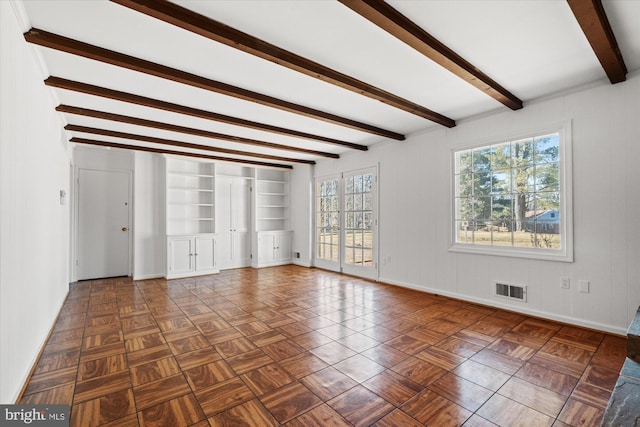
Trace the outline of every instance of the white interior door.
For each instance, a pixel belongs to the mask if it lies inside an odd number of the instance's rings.
[[[319,267],[371,279],[377,279],[377,181],[376,168],[368,168],[341,174],[337,176],[316,178],[316,223],[315,239],[316,243],[315,265]]]
[[[108,171],[84,169],[80,169],[78,180],[78,224],[77,279],[80,280],[109,277],[126,276],[130,274],[130,173],[122,171]]]
[[[248,180],[234,181],[231,188],[231,205],[232,245],[234,268],[243,267],[248,267],[251,263],[251,198],[251,186]]]
[[[224,177],[219,177],[216,184],[216,222],[217,244],[217,264],[219,269],[239,268],[249,266],[251,262],[251,237],[250,233],[251,211],[250,182],[245,179],[239,179]]]

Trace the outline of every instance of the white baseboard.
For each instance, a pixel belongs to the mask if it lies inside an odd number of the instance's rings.
[[[379,278],[379,282],[425,292],[444,296],[465,301],[502,309],[536,317],[560,322],[623,336],[626,336],[626,328],[622,328],[617,326],[599,323],[573,317],[532,309],[518,305],[518,306],[511,305],[488,299],[474,297],[454,292],[407,283],[383,278]]]
[[[134,281],[148,280],[151,279],[163,278],[166,276],[162,273],[158,274],[138,275],[134,275],[133,278]]]

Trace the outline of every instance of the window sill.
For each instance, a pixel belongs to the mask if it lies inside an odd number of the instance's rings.
[[[561,262],[573,262],[573,255],[572,251],[564,250],[541,249],[527,248],[503,247],[465,244],[456,243],[449,247],[449,252],[467,253],[471,254],[508,257],[530,259]]]

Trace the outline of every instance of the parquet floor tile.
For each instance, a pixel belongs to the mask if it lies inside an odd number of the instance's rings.
[[[325,401],[327,401],[352,388],[359,383],[336,369],[332,367],[326,367],[326,368],[308,375],[300,380],[305,386],[318,396]]]
[[[613,335],[330,272],[293,266],[271,268],[226,270],[217,275],[175,280],[156,279],[134,282],[129,278],[105,279],[74,283],[19,404],[68,404],[71,408],[71,426],[129,427],[148,426],[194,427],[243,426],[276,427],[411,426],[568,426],[599,425],[625,356],[626,339]]]

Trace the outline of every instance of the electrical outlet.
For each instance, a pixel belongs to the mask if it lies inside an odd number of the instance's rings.
[[[568,277],[561,277],[561,288],[565,289],[569,289],[570,287],[570,278]]]
[[[590,291],[590,282],[587,280],[579,280],[579,288],[580,292],[585,293],[589,293]]]

